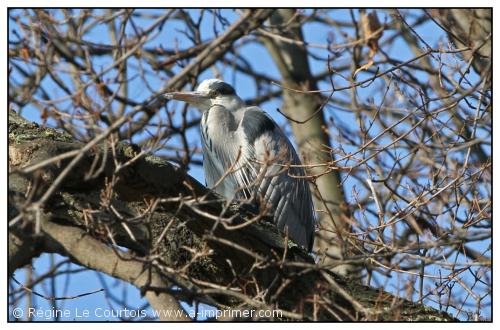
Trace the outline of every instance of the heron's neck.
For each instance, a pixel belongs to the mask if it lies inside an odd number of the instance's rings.
[[[244,107],[245,105],[244,101],[240,98],[237,96],[226,97],[225,95],[214,100],[213,104],[221,105],[225,108],[230,111],[235,111]]]

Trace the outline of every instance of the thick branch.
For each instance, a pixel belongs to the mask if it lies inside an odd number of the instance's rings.
[[[145,293],[145,296],[149,302],[152,308],[158,311],[172,311],[169,318],[165,312],[159,312],[160,319],[166,321],[186,321],[190,320],[189,316],[185,313],[176,298],[171,295],[164,292],[155,292],[153,288],[168,288],[169,284],[152,267],[146,268],[142,262],[134,260],[132,255],[125,253],[118,253],[118,251],[105,245],[101,242],[92,237],[82,229],[76,227],[59,225],[49,221],[42,220],[42,229],[46,237],[47,249],[69,257],[75,262],[85,267],[99,271],[132,284]]]

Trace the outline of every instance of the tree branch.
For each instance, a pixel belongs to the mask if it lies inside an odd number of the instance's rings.
[[[187,321],[191,319],[185,312],[175,297],[165,292],[155,292],[154,288],[167,288],[171,285],[165,281],[153,267],[148,267],[142,262],[134,260],[132,255],[118,251],[105,245],[101,242],[92,237],[82,229],[76,227],[59,225],[45,219],[42,222],[42,230],[46,237],[47,250],[55,252],[68,257],[73,261],[89,269],[99,271],[132,284],[145,293],[145,296],[154,310],[167,312],[158,312],[161,321]]]

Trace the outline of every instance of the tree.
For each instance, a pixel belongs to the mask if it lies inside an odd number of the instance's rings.
[[[426,320],[483,319],[491,317],[491,56],[490,10],[461,9],[448,12],[420,10],[208,10],[74,10],[9,10],[11,33],[9,40],[9,261],[11,311],[37,294],[57,305],[56,298],[78,299],[95,291],[67,297],[38,293],[35,285],[51,280],[52,286],[62,272],[56,264],[45,274],[34,276],[29,266],[42,252],[66,257],[63,261],[115,277],[138,288],[154,311],[179,311],[158,316],[163,320],[190,320],[199,303],[240,312],[223,317],[314,320]],[[269,221],[269,215],[235,203],[229,204],[193,178],[201,164],[197,127],[201,114],[187,106],[181,107],[162,98],[163,92],[196,87],[196,82],[209,75],[229,79],[250,104],[277,111],[275,117],[286,130],[290,126],[315,196],[319,227],[314,255],[310,255],[285,237]],[[31,272],[24,284],[15,277],[23,266]],[[119,315],[118,319],[138,319],[145,316]],[[256,315],[244,315],[247,310],[256,310]],[[105,287],[106,294],[113,297],[113,290]]]

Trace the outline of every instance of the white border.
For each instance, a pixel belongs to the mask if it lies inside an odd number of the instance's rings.
[[[105,327],[109,329],[126,329],[138,326],[150,329],[164,329],[168,328],[183,329],[198,327],[205,329],[227,329],[236,327],[245,329],[258,327],[259,330],[273,327],[285,327],[289,330],[302,329],[310,327],[330,329],[355,329],[368,327],[372,330],[379,329],[385,330],[399,328],[403,326],[408,329],[412,328],[439,329],[457,329],[462,328],[467,330],[477,325],[470,323],[453,324],[391,323],[320,323],[316,324],[286,323],[216,323],[174,324],[152,323],[141,325],[134,323],[96,323],[92,324],[82,323],[46,323],[20,324],[12,323],[6,324],[7,298],[7,272],[5,268],[7,261],[6,240],[7,219],[4,219],[1,228],[0,238],[2,250],[0,254],[2,268],[0,296],[2,315],[1,323],[12,329],[34,328],[38,330],[59,328],[86,329],[90,327]],[[178,7],[198,7],[202,5],[213,7],[248,7],[249,2],[230,0],[213,1],[204,3],[184,0],[152,1],[147,0],[137,1],[124,0],[118,1],[97,1],[93,0],[81,1],[42,0],[38,1],[8,1],[2,1],[3,10],[0,15],[0,32],[2,49],[0,53],[1,90],[0,94],[2,107],[0,133],[2,139],[0,157],[0,168],[1,182],[7,183],[7,124],[5,120],[7,116],[7,64],[7,7],[13,7],[48,6],[52,7],[87,6],[132,7],[136,6],[149,7],[173,6]],[[428,7],[450,6],[459,7],[494,7],[494,18],[500,17],[500,13],[493,1],[484,0],[466,1],[462,0],[446,1],[441,0],[437,1],[421,0],[417,2],[408,2],[388,0],[384,1],[335,0],[307,1],[302,0],[270,1],[255,0],[251,2],[252,6],[299,7],[344,7],[411,7],[415,6]],[[499,112],[496,108],[500,97],[495,88],[493,112],[496,119],[493,145],[499,151],[500,145]],[[494,54],[500,54],[499,41],[500,32],[498,28],[500,23],[494,22]],[[492,314],[496,322],[500,324],[499,301],[494,296],[494,310]],[[498,230],[500,223],[495,225],[494,252],[500,253]],[[500,283],[498,268],[494,272],[494,287],[498,292]],[[7,203],[7,185],[5,184],[0,191],[2,202]],[[494,169],[494,182],[500,183],[500,169]],[[500,207],[496,206],[494,210],[494,219],[500,222]],[[483,329],[493,329],[494,323],[476,324]],[[494,187],[495,201],[500,199],[500,188]],[[494,70],[494,86],[499,85],[498,76]],[[500,153],[494,150],[494,160],[500,161]],[[6,204],[1,204],[5,206],[3,215],[6,215]],[[494,68],[498,68],[500,64],[495,63]]]

